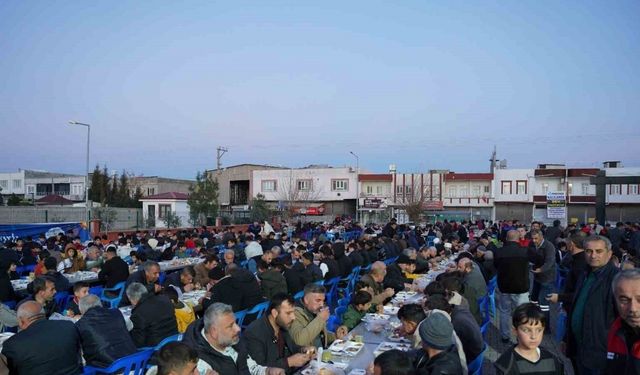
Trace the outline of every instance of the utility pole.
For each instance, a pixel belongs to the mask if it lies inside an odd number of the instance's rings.
[[[217,152],[217,169],[219,173],[221,166],[221,160],[222,156],[229,150],[225,147],[220,146],[216,148]]]

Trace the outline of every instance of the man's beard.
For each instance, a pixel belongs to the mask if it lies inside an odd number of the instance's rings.
[[[284,323],[284,322],[279,315],[276,319],[276,325],[285,330],[288,330],[290,327],[293,321],[291,321],[288,325]]]
[[[233,346],[238,344],[240,340],[240,336],[238,334],[235,338],[231,337],[232,338],[220,340],[220,345],[224,347],[226,347]]]

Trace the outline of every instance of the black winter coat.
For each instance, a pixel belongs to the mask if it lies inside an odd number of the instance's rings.
[[[124,321],[122,315],[118,310],[101,307],[93,307],[87,311],[76,324],[78,330],[81,338],[83,355],[88,365],[99,367],[107,367],[116,360],[122,357],[135,353],[137,349],[133,341],[128,332]]]
[[[495,250],[493,263],[497,272],[497,284],[501,293],[512,294],[518,294],[528,292],[529,288],[529,260],[526,248],[522,247],[516,242],[506,242],[502,248]]]
[[[138,348],[155,346],[161,341],[167,337],[178,334],[177,325],[174,308],[172,302],[165,296],[148,293],[143,295],[141,299],[133,309],[131,315],[131,321],[133,324],[133,328],[130,333],[134,343]]]
[[[233,347],[238,353],[238,357],[235,363],[231,357],[224,355],[211,347],[202,334],[204,327],[204,323],[202,319],[198,319],[189,325],[183,336],[182,342],[183,342],[198,352],[198,357],[211,366],[213,370],[220,374],[227,375],[249,375],[249,370],[247,364],[247,356],[246,351],[240,344]]]
[[[117,283],[126,281],[129,276],[129,268],[126,262],[117,256],[106,261],[103,265],[98,275],[99,280],[104,283],[106,288],[113,288]]]
[[[260,365],[285,369],[287,374],[293,374],[296,369],[288,367],[286,358],[300,352],[300,347],[293,340],[288,331],[280,329],[280,333],[284,342],[283,352],[280,353],[276,342],[277,338],[275,333],[268,320],[266,315],[260,319],[256,320],[249,325],[243,336],[244,344],[247,350],[249,356]]]

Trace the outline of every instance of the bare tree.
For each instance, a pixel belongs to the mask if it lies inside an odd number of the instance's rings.
[[[313,175],[306,176],[302,179],[298,178],[294,179],[291,174],[288,178],[284,177],[277,180],[278,192],[277,196],[284,214],[286,220],[298,214],[300,209],[306,207],[311,203],[318,200],[321,197],[323,190],[319,183],[319,179],[313,177]]]
[[[431,201],[431,186],[427,184],[424,178],[424,175],[418,174],[412,174],[409,178],[405,178],[406,182],[404,186],[398,184],[398,191],[396,191],[396,197],[395,204],[399,209],[404,210],[409,218],[409,220],[416,223],[422,220],[424,212],[427,208],[428,203]],[[400,192],[399,187],[403,187]],[[434,193],[434,199],[436,196]]]

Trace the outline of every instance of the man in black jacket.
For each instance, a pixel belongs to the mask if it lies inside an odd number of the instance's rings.
[[[131,314],[131,320],[133,327],[130,333],[134,343],[138,347],[151,347],[156,345],[165,338],[174,335],[178,333],[177,324],[173,305],[169,299],[164,295],[157,295],[148,292],[147,288],[143,285],[139,283],[131,283],[126,290],[126,294],[134,307]]]
[[[1,353],[7,358],[7,366],[11,374],[30,375],[46,374],[51,375],[73,375],[82,373],[80,354],[80,340],[77,329],[72,322],[57,320],[47,320],[40,304],[33,301],[27,301],[18,308],[17,315],[20,331],[4,342]]]
[[[545,314],[547,323],[550,321],[550,307],[547,297],[554,293],[557,269],[556,264],[556,250],[554,245],[549,241],[545,240],[540,230],[531,229],[532,244],[530,246],[535,255],[541,262],[536,264],[531,272],[534,274],[534,280],[530,298],[532,302],[538,303],[541,309]],[[550,324],[545,326],[545,331],[550,332]]]
[[[578,374],[601,374],[606,369],[607,351],[607,333],[617,316],[612,288],[612,280],[619,271],[610,260],[613,254],[611,243],[605,236],[590,236],[584,240],[584,248],[589,270],[578,283],[573,303],[573,307],[567,321],[567,356],[572,359]]]
[[[181,292],[188,292],[192,291],[195,287],[193,281],[196,274],[193,266],[185,266],[182,270],[173,272],[167,276],[162,287],[166,288],[170,286],[173,286],[180,289]]]
[[[139,270],[131,274],[126,281],[126,288],[133,283],[139,283],[146,287],[148,292],[154,294],[159,293],[162,289],[161,285],[159,284],[160,266],[156,261],[146,261]],[[130,303],[126,292],[121,302],[120,306],[125,306]]]
[[[213,303],[206,311],[203,318],[195,321],[189,325],[183,337],[184,343],[197,350],[199,359],[198,369],[206,370],[211,369],[222,375],[245,375],[251,373],[262,372],[268,375],[284,375],[284,370],[277,368],[266,368],[257,364],[247,353],[243,345],[238,345],[240,341],[240,327],[236,324],[234,314],[231,306],[221,303]]]
[[[221,279],[211,288],[211,298],[206,298],[203,302],[203,308],[207,309],[211,303],[220,302],[226,304],[231,305],[234,311],[239,311],[250,308],[264,301],[261,289],[254,275],[247,270],[239,267],[232,263],[225,268],[225,272],[226,276]]]
[[[406,289],[410,289],[412,281],[404,276],[403,272],[407,269],[413,265],[415,265],[415,261],[410,259],[409,257],[403,254],[404,255],[400,255],[396,263],[389,264],[386,269],[386,275],[383,282],[385,288],[393,288],[397,292],[402,291]]]
[[[101,269],[98,275],[98,279],[105,284],[105,288],[112,288],[120,282],[126,281],[129,276],[129,269],[127,263],[118,256],[116,247],[112,246],[108,246],[106,251],[104,257],[105,255],[106,260]]]
[[[262,318],[250,323],[243,337],[248,353],[259,365],[283,368],[287,374],[291,374],[308,362],[315,353],[315,348],[302,348],[295,343],[289,334],[288,330],[295,319],[295,302],[292,297],[280,292],[272,298],[267,313]]]
[[[511,333],[511,319],[513,311],[521,304],[529,302],[529,262],[526,248],[520,246],[518,242],[519,238],[519,233],[515,230],[511,230],[506,233],[506,240],[503,247],[495,251],[494,258],[494,265],[497,271],[497,308],[499,312],[500,322],[500,330],[503,342],[506,343],[510,341]]]
[[[122,314],[116,309],[103,308],[100,299],[95,295],[90,294],[80,299],[79,303],[79,307],[82,317],[76,324],[81,339],[83,355],[88,365],[99,367],[108,367],[113,362],[122,357],[135,353],[137,349],[132,339],[127,330]]]
[[[583,242],[586,237],[580,232],[572,235],[567,243],[567,248],[570,255],[565,257],[563,260],[562,265],[569,269],[566,279],[564,290],[559,293],[554,293],[549,296],[548,300],[553,303],[561,302],[563,303],[563,307],[568,314],[570,314],[576,290],[577,283],[588,269],[585,253],[583,247]]]

